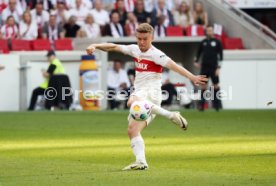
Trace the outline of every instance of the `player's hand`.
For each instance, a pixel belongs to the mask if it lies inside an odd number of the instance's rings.
[[[88,55],[92,55],[96,49],[93,45],[91,45],[87,47],[86,50],[86,51]]]
[[[208,77],[207,79],[205,75],[197,75],[199,76],[195,76],[191,79],[193,83],[197,86],[204,85],[208,82]]]
[[[201,68],[201,64],[197,62],[194,62],[194,64],[195,68],[200,69]]]

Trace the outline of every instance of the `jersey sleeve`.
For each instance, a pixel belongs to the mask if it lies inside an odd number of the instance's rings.
[[[153,55],[154,61],[155,63],[162,66],[166,66],[166,64],[172,59],[166,55],[166,54],[159,50],[158,50],[154,56]]]
[[[122,53],[126,54],[124,55],[129,55],[133,57],[134,57],[133,51],[138,47],[135,45],[119,45],[121,49]]]

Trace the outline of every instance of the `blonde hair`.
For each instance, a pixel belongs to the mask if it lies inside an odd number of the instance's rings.
[[[153,34],[154,30],[152,26],[150,24],[146,23],[141,23],[143,24],[140,24],[136,30],[136,32],[141,33],[148,33]]]

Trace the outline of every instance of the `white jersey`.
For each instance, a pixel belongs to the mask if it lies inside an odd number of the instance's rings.
[[[147,89],[151,88],[156,89],[161,89],[162,73],[163,67],[166,66],[167,62],[171,59],[161,51],[155,47],[153,45],[148,51],[144,52],[141,52],[138,46],[139,45],[132,44],[134,45],[120,45],[121,49],[122,52],[127,55],[134,57],[135,65],[136,76],[135,80],[134,85],[135,90],[143,89]]]

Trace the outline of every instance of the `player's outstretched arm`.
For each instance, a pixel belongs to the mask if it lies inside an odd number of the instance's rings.
[[[206,83],[208,80],[205,75],[199,75],[197,76],[193,74],[183,67],[175,63],[174,61],[170,60],[166,65],[167,69],[168,67],[169,69],[174,71],[185,77],[186,77],[191,80],[194,84],[198,86],[198,85],[202,85],[206,84]]]
[[[92,55],[95,50],[97,49],[107,52],[111,51],[116,52],[122,52],[121,49],[122,48],[118,45],[113,43],[102,43],[100,44],[93,44],[89,45],[86,49],[86,51],[88,55]]]

